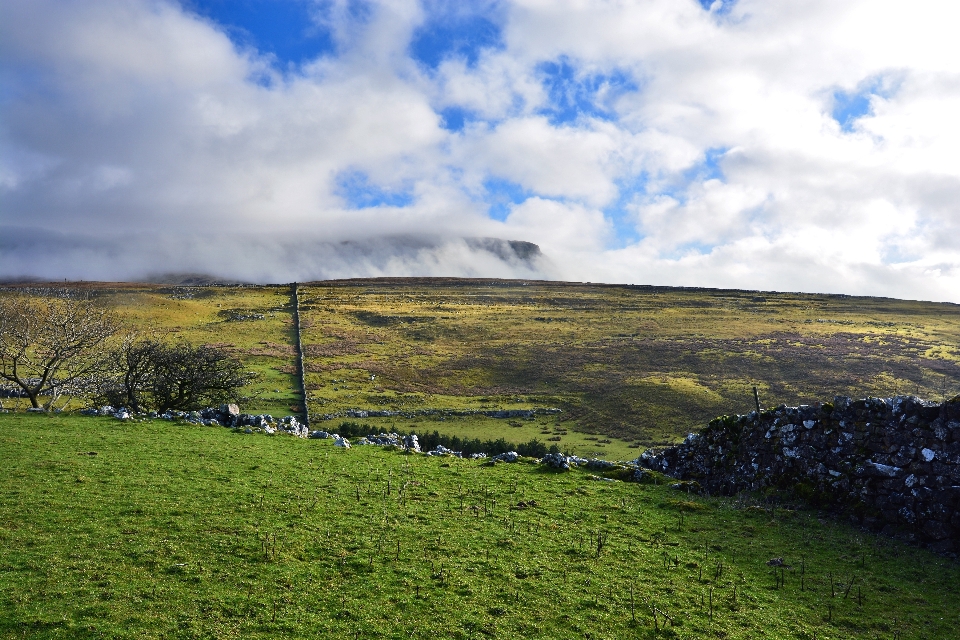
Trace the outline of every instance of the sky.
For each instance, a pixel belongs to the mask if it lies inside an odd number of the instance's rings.
[[[960,40],[954,36],[960,4],[929,0],[645,0],[625,1],[559,0],[4,0],[0,5],[0,277],[136,280],[158,274],[194,272],[257,282],[411,275],[498,277],[856,294],[960,302]],[[538,243],[542,253],[526,260],[486,250],[479,237]]]

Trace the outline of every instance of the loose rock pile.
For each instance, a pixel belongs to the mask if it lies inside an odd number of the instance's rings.
[[[457,457],[461,457],[461,452],[454,451],[445,447],[442,445],[437,445],[435,449],[426,453],[426,455],[431,456],[440,456],[449,455]]]
[[[29,396],[20,388],[5,384],[0,384],[0,398],[25,398]]]
[[[81,410],[80,414],[89,415],[110,416],[120,420],[147,419],[182,420],[190,423],[208,426],[223,426],[229,428],[240,429],[247,433],[263,433],[268,434],[283,433],[303,438],[309,437],[310,433],[306,426],[299,422],[295,416],[276,418],[269,414],[241,414],[236,404],[226,404],[216,408],[209,408],[189,412],[174,410],[159,414],[155,412],[137,412],[123,407],[117,408],[106,406]]]
[[[541,459],[541,463],[556,469],[567,471],[578,465],[587,463],[586,459],[581,458],[574,456],[569,456],[559,453],[548,454]]]
[[[771,410],[715,419],[701,433],[689,435],[682,445],[660,451],[648,450],[637,461],[643,466],[683,480],[694,480],[707,491],[729,495],[748,490],[782,494],[848,513],[861,525],[922,543],[939,552],[960,552],[960,396],[942,404],[926,402],[914,397],[872,398],[860,400],[838,397],[831,403],[794,407],[781,406]]]

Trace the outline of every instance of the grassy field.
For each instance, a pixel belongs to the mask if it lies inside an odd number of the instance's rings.
[[[240,435],[221,428],[48,415],[0,414],[0,636],[11,638],[628,638],[952,639],[960,636],[960,564],[803,512],[729,500],[700,498],[662,486],[597,481],[586,472],[553,473],[527,463],[486,465],[473,461],[407,455],[374,447],[337,450],[328,441]],[[783,584],[768,560],[784,559]]]
[[[425,416],[411,419],[379,418],[356,419],[352,418],[348,422],[366,425],[371,433],[390,432],[415,433],[420,434],[438,432],[442,434],[484,441],[502,439],[515,444],[524,443],[536,439],[547,445],[557,444],[566,452],[585,457],[597,457],[608,460],[634,460],[640,453],[632,443],[623,440],[571,430],[559,416],[538,416],[533,419],[523,419],[511,420],[488,418],[480,416],[448,416],[444,418]],[[344,420],[333,420],[328,422],[313,421],[313,427],[336,432]]]
[[[478,417],[461,418],[369,419],[371,429],[435,430],[452,435],[525,441],[537,437],[578,455],[628,459],[636,456],[637,449],[674,441],[718,415],[750,411],[753,405],[752,386],[757,385],[764,405],[809,403],[842,394],[857,397],[911,393],[936,399],[960,393],[960,305],[843,296],[488,280],[427,279],[336,280],[301,286],[302,336],[306,356],[308,405],[315,417],[358,409],[484,409],[558,407],[564,410],[560,420],[512,421]],[[297,391],[290,286],[189,286],[74,284],[118,309],[132,326],[152,328],[163,335],[226,347],[260,375],[242,404],[245,411],[286,414],[303,407]]]
[[[938,398],[960,391],[960,309],[957,305],[837,296],[509,281],[406,280],[341,281],[303,286],[302,303],[312,411],[323,412],[351,406],[405,408],[424,406],[466,407],[559,406],[565,409],[562,425],[570,430],[604,435],[638,447],[667,442],[698,428],[717,415],[749,411],[753,406],[752,386],[758,386],[765,405],[805,403],[842,393],[857,397],[909,393]]]

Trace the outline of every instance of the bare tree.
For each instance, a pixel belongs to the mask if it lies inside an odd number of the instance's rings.
[[[223,349],[206,345],[194,346],[187,343],[159,347],[152,355],[153,367],[148,385],[149,391],[158,410],[163,411],[172,409],[185,410],[198,409],[204,406],[235,399],[240,388],[249,383],[256,374],[244,371],[242,363]]]
[[[121,337],[118,344],[110,353],[109,373],[102,379],[99,392],[100,399],[112,405],[125,407],[138,411],[142,409],[146,401],[143,395],[148,391],[153,379],[156,364],[165,347],[154,335],[142,335],[138,332],[129,332]]]
[[[0,298],[0,377],[20,387],[29,399],[34,408],[40,408],[39,397],[43,393],[50,396],[49,407],[53,404],[62,389],[98,372],[104,366],[107,355],[106,343],[118,332],[119,322],[111,312],[87,300],[27,297],[23,295]]]

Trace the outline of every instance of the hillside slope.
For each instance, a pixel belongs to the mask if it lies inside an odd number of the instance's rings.
[[[318,416],[343,414],[352,409],[402,410],[561,407],[561,420],[519,421],[508,427],[503,420],[369,419],[373,428],[423,429],[524,441],[536,435],[586,456],[629,457],[629,449],[674,441],[718,415],[747,412],[753,407],[752,386],[758,386],[764,406],[804,404],[836,395],[856,397],[912,394],[937,400],[960,393],[960,309],[957,305],[842,296],[484,279],[375,279],[318,282],[300,286],[310,412]],[[117,308],[132,326],[153,328],[164,335],[226,347],[260,375],[242,406],[249,412],[289,413],[303,407],[296,380],[290,286],[197,286],[95,283],[46,285],[31,283],[3,288],[2,296],[20,290],[35,294],[92,295]]]

